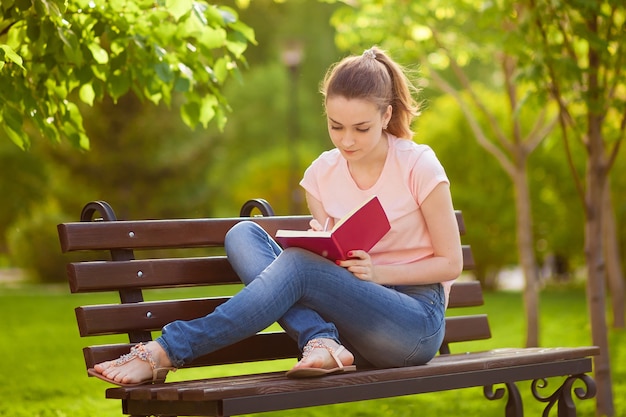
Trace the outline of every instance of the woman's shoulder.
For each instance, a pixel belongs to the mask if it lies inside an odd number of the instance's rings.
[[[432,154],[434,157],[434,152],[430,146],[425,144],[420,144],[413,141],[414,140],[400,138],[390,135],[390,139],[391,147],[399,157],[403,157],[409,159],[418,159],[422,156],[426,154]]]
[[[337,148],[333,148],[333,149],[322,152],[312,163],[312,165],[317,165],[321,164],[328,165],[336,165],[341,158],[341,154]]]

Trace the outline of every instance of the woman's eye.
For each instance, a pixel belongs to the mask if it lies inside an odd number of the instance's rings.
[[[331,124],[331,129],[334,130],[340,130],[343,128],[340,126],[332,126]]]
[[[367,132],[369,131],[369,127],[367,128],[358,128],[357,131],[363,133]]]

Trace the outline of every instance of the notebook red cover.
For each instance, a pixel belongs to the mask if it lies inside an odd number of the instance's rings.
[[[389,221],[378,197],[372,196],[335,224],[331,231],[310,231],[278,230],[276,234],[276,240],[283,248],[298,247],[309,250],[332,260],[347,260],[347,253],[352,250],[362,250],[369,251],[390,229]]]

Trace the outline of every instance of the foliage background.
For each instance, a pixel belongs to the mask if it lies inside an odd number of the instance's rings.
[[[344,54],[336,49],[330,18],[339,5],[309,0],[293,0],[286,3],[258,0],[237,11],[242,21],[254,29],[257,45],[251,45],[244,57],[249,66],[242,71],[240,79],[229,79],[222,91],[232,110],[223,132],[214,125],[189,129],[177,114],[185,98],[174,93],[170,104],[152,105],[131,94],[120,97],[116,103],[106,98],[83,108],[85,130],[91,139],[90,152],[78,152],[68,142],[36,141],[29,152],[23,153],[0,133],[1,188],[4,197],[0,210],[0,264],[24,267],[35,281],[64,281],[63,260],[55,249],[55,228],[41,226],[76,220],[85,202],[100,199],[111,203],[119,218],[234,216],[248,198],[261,197],[269,200],[279,214],[293,211],[287,179],[295,159],[298,178],[310,161],[329,146],[318,85],[327,67]],[[429,87],[428,78],[420,79],[420,68],[416,62],[401,62],[414,72],[422,88],[423,114],[416,122],[416,141],[431,144],[444,164],[452,181],[453,198],[471,226],[468,238],[480,267],[476,275],[489,285],[500,270],[516,264],[512,187],[501,170],[471,137],[471,132],[454,102]],[[556,254],[565,259],[570,276],[575,276],[583,263],[583,234],[582,225],[582,209],[566,166],[560,136],[555,132],[532,157],[530,169],[537,253],[540,263]],[[626,205],[624,161],[623,152],[613,172],[614,201],[622,248],[626,242]],[[294,82],[280,56],[286,46],[294,42],[302,45],[303,55]],[[484,85],[481,95],[488,98],[494,112],[500,115],[504,98],[489,89],[493,81],[488,73],[476,71],[473,78]],[[290,124],[296,122],[297,136],[290,135]],[[291,121],[290,108],[297,105],[296,119]],[[236,9],[239,3],[226,1],[223,5]],[[300,196],[297,212],[305,212]],[[391,55],[407,55],[391,50]],[[582,148],[575,151],[582,156]]]

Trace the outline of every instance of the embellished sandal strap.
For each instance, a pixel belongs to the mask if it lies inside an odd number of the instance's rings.
[[[119,358],[114,362],[114,366],[120,366],[131,361],[136,358],[137,358],[150,364],[152,370],[155,370],[157,368],[156,363],[151,352],[147,349],[143,343],[140,343],[133,347],[132,347],[129,353],[124,355]]]
[[[335,361],[337,365],[341,370],[345,367],[339,358],[338,354],[345,349],[344,346],[340,345],[336,352],[332,347],[325,344],[322,340],[318,339],[310,339],[307,343],[303,349],[302,357],[304,358],[308,357],[313,350],[322,348],[327,350]]]

